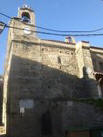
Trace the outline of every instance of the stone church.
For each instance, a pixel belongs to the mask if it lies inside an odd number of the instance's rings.
[[[102,100],[103,94],[103,49],[101,48],[91,46],[89,42],[83,41],[76,43],[72,37],[66,38],[65,42],[61,41],[51,40],[47,40],[38,38],[35,32],[35,14],[33,10],[29,7],[25,5],[19,9],[17,17],[12,18],[9,25],[12,26],[9,30],[8,35],[8,40],[6,58],[5,69],[3,83],[3,102],[2,123],[4,126],[7,137],[103,137],[103,110],[95,105],[83,102],[78,100],[85,100],[89,99]]]

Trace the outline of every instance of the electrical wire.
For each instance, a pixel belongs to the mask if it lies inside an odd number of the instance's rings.
[[[85,31],[71,31],[73,30],[69,31],[65,31],[53,29],[43,27],[34,25],[33,27],[40,29],[42,29],[48,31],[56,32],[65,33],[91,33],[103,30],[103,27],[101,27],[97,29]],[[3,13],[0,13],[0,15],[1,15],[10,19],[14,19],[13,18]],[[29,24],[28,23],[28,25],[29,25]]]
[[[43,34],[47,35],[60,36],[64,36],[62,37],[66,36],[64,37],[69,36],[79,37],[83,37],[88,36],[86,37],[93,36],[103,36],[103,33],[87,34],[67,34],[69,35],[65,34],[53,33],[51,33],[40,31],[26,30],[26,31],[32,32],[35,33]],[[24,30],[26,29],[24,29],[20,28],[7,25],[5,25],[5,27],[10,28],[11,28],[19,30]]]
[[[10,19],[11,19],[13,18],[5,14],[0,12],[0,16],[1,15]]]
[[[103,30],[103,27],[93,30],[87,31],[66,31],[58,30],[47,28],[42,27],[38,26],[35,25],[36,28],[44,29],[44,30],[56,32],[65,33],[90,33],[99,31]]]

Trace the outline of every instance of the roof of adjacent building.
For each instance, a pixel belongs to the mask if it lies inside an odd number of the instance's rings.
[[[54,42],[67,44],[76,45],[76,43],[67,42],[58,40],[54,40],[46,39],[41,39],[44,40]],[[90,48],[98,49],[103,50],[103,48],[102,47],[90,46]],[[89,43],[89,41],[83,41],[85,40],[81,41],[81,42],[85,43]]]

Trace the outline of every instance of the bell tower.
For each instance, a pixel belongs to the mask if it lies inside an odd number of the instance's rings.
[[[22,40],[20,39],[27,40],[24,38],[29,38],[33,39],[35,37],[36,39],[35,26],[35,13],[29,6],[25,5],[20,8],[18,8],[18,13],[17,17],[13,17],[10,22],[10,24],[9,24],[12,28],[9,29],[8,41],[9,40],[14,40],[18,39],[16,40]]]
[[[25,5],[24,6],[18,9],[18,17],[22,19],[22,21],[23,21],[30,24],[35,25],[35,17],[34,12],[29,6]]]
[[[21,137],[24,134],[25,137],[32,137],[34,131],[33,127],[32,120],[34,116],[33,112],[34,102],[33,95],[35,95],[33,90],[33,94],[32,95],[30,90],[28,89],[32,87],[31,84],[33,82],[29,82],[28,88],[22,87],[22,86],[26,84],[26,79],[30,80],[28,79],[33,75],[28,71],[30,67],[31,68],[34,63],[30,60],[36,59],[40,60],[39,54],[40,52],[39,39],[36,35],[35,30],[35,13],[29,6],[25,5],[18,9],[18,14],[17,16],[12,18],[10,21],[9,25],[10,27],[8,31],[8,36],[7,49],[6,56],[4,80],[4,89],[3,94],[4,92],[3,99],[3,108],[2,121],[5,126],[5,129],[8,136],[11,136],[16,137],[20,136],[18,133],[22,134]],[[26,104],[27,108],[24,107],[23,104]],[[20,122],[24,124],[23,125],[22,128]],[[13,85],[16,85],[15,90]],[[28,129],[27,133],[24,132]],[[12,86],[12,80],[14,81]],[[27,106],[27,105],[29,101],[29,106]],[[21,83],[24,81],[25,84]],[[27,93],[24,91],[27,90]],[[24,120],[27,119],[27,121]],[[24,115],[25,112],[25,117]]]

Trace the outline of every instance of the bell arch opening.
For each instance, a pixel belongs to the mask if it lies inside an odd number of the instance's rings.
[[[22,21],[27,22],[31,23],[30,22],[30,14],[27,12],[23,12],[22,15]]]

